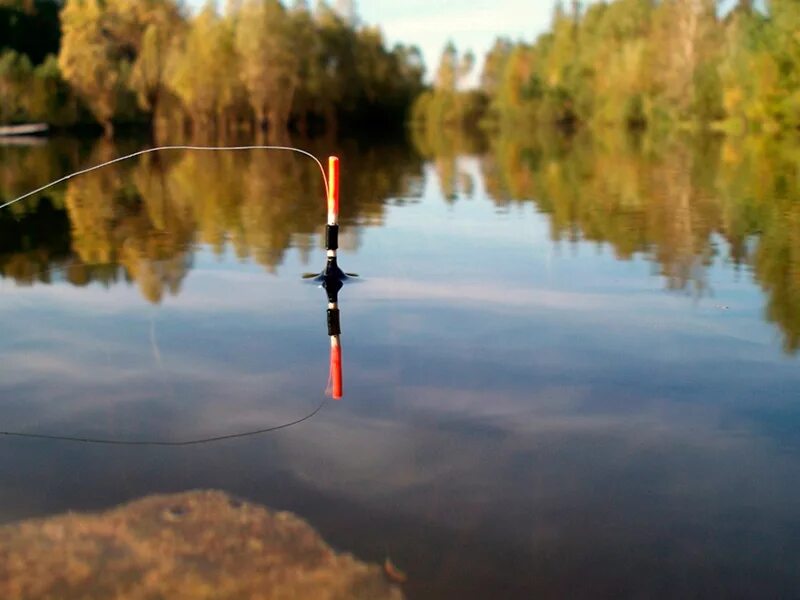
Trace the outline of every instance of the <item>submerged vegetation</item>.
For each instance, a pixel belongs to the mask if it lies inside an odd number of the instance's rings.
[[[378,28],[361,26],[320,2],[312,11],[303,0],[294,1],[288,9],[277,0],[231,0],[221,14],[212,1],[196,14],[189,14],[179,0],[0,0],[0,31],[9,32],[0,39],[0,122],[44,121],[61,127],[98,122],[110,136],[116,124],[141,123],[190,129],[222,135],[241,129],[281,136],[291,126],[303,133],[310,128],[335,130],[341,120],[402,126],[409,105],[422,88],[423,64],[417,48],[398,45],[388,49]]]
[[[472,61],[459,59],[457,49],[450,45],[443,54],[432,90],[421,95],[414,108],[414,122],[431,127],[482,124],[509,131],[543,125],[584,126],[593,129],[673,129],[677,127],[695,130],[715,128],[731,132],[775,132],[800,129],[800,4],[797,0],[770,0],[766,3],[738,0],[733,10],[723,11],[731,3],[712,0],[616,0],[587,4],[574,0],[569,10],[557,2],[550,29],[532,44],[498,39],[484,61],[479,91],[465,91],[457,85]]]

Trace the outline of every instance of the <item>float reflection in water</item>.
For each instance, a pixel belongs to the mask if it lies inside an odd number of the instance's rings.
[[[325,283],[325,288],[328,296],[327,323],[328,334],[330,338],[330,391],[332,398],[338,400],[343,397],[343,388],[341,334],[340,314],[338,302],[338,293],[342,286],[341,280],[332,280]]]

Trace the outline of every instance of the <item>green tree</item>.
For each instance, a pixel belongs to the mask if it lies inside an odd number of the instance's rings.
[[[779,73],[780,97],[776,99],[778,111],[783,126],[795,129],[800,129],[800,34],[800,4],[795,0],[771,0],[769,5],[771,14],[771,23],[775,41],[774,54]]]
[[[503,75],[513,47],[511,41],[506,38],[497,38],[493,45],[485,57],[480,79],[480,86],[484,93],[491,97],[497,96],[501,87]]]
[[[45,60],[48,55],[58,53],[61,34],[59,15],[62,5],[62,0],[0,0],[0,50],[11,49],[27,56],[34,65],[38,65]]]
[[[179,5],[173,0],[150,0],[136,3],[137,9],[130,11],[136,16],[131,43],[136,47],[136,57],[131,73],[130,86],[136,94],[139,105],[142,109],[155,116],[164,97],[168,93],[167,68],[171,52],[176,44],[183,36],[184,22]]]
[[[227,23],[217,14],[213,2],[209,2],[193,20],[183,43],[172,50],[168,64],[168,79],[170,88],[182,102],[195,126],[195,133],[212,131],[217,123],[228,115],[228,111],[236,103],[239,85],[238,78],[238,60],[233,43],[233,32]]]
[[[414,122],[430,127],[461,125],[475,125],[485,110],[485,96],[479,92],[464,92],[462,89],[464,81],[474,67],[475,58],[471,50],[461,55],[453,42],[449,41],[443,50],[436,72],[433,91],[420,96],[412,113]]]
[[[113,121],[125,83],[126,67],[122,64],[125,59],[119,46],[109,32],[109,14],[99,0],[68,0],[61,14],[63,33],[62,43],[59,55],[59,66],[65,79],[86,104],[103,128],[107,137],[113,136]]]
[[[271,135],[277,132],[285,131],[288,124],[294,98],[299,82],[300,59],[299,55],[300,49],[296,44],[295,32],[292,21],[283,6],[276,0],[244,0],[236,26],[235,42],[239,57],[241,80],[247,90],[249,101],[256,119],[258,129],[267,124]]]
[[[33,74],[33,79],[29,86],[28,107],[30,118],[36,121],[48,122],[61,127],[73,125],[79,120],[79,105],[67,82],[63,79],[56,56],[50,54],[44,62],[36,67]]]
[[[29,91],[28,87],[33,71],[33,67],[27,56],[11,50],[6,50],[0,56],[0,123],[26,120],[29,113],[27,101]]]

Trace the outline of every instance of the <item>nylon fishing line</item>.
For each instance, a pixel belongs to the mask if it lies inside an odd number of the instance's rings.
[[[145,440],[124,440],[109,438],[99,438],[55,435],[7,431],[0,431],[0,436],[24,438],[57,441],[74,442],[105,445],[128,446],[145,446],[172,447],[193,446],[265,434],[297,425],[312,418],[321,411],[329,399],[325,397],[322,401],[313,411],[302,417],[293,421],[279,425],[256,430],[210,437],[179,441]]]
[[[26,432],[0,431],[0,436],[45,440],[107,445],[175,447],[199,445],[259,435],[284,429],[297,425],[312,418],[322,410],[328,398],[324,397],[321,403],[312,411],[303,417],[287,423],[260,429],[243,432],[210,437],[178,441],[154,440],[128,440],[44,434]],[[71,173],[0,205],[0,209],[3,209],[70,179],[102,168],[117,163],[150,153],[160,151],[178,150],[219,152],[224,151],[264,150],[295,152],[311,158],[319,167],[327,197],[331,196],[330,184],[322,163],[316,156],[305,150],[290,146],[258,145],[234,146],[203,146],[175,145],[173,146],[160,146],[142,150],[123,156]]]
[[[94,166],[71,173],[7,202],[0,204],[0,209],[13,205],[27,198],[79,175],[85,174],[104,167],[136,157],[150,153],[165,150],[215,151],[271,150],[295,152],[308,157],[315,161],[321,172],[327,196],[330,193],[328,179],[324,168],[320,160],[313,154],[305,150],[290,146],[253,145],[239,146],[198,146],[176,145],[174,146],[161,146],[138,151]]]

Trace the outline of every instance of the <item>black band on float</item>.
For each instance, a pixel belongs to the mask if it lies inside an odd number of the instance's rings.
[[[337,308],[332,309],[327,309],[327,318],[328,336],[341,335],[339,309]]]
[[[338,250],[338,241],[339,225],[332,225],[328,224],[326,228],[326,250]]]

